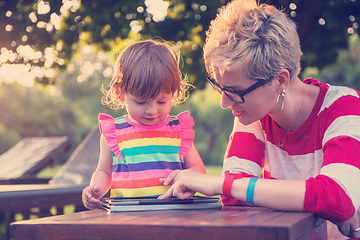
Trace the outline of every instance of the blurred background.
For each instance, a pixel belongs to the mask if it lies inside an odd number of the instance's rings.
[[[156,37],[175,42],[181,48],[182,62],[182,70],[196,88],[185,103],[172,109],[174,115],[188,109],[194,118],[196,135],[195,144],[206,166],[221,165],[229,134],[231,132],[233,117],[230,111],[221,109],[219,105],[220,94],[206,85],[206,75],[202,57],[202,47],[210,21],[214,19],[219,9],[226,5],[227,0],[173,0],[169,1],[157,0],[82,0],[0,0],[0,154],[9,149],[23,138],[29,136],[69,136],[74,149],[88,132],[97,125],[97,117],[100,112],[107,113],[115,117],[123,115],[125,110],[113,111],[101,105],[100,100],[102,94],[99,89],[102,83],[110,81],[112,74],[112,66],[118,53],[131,42]],[[360,0],[265,0],[286,12],[297,24],[304,54],[302,60],[302,78],[311,76],[321,81],[360,89],[360,44],[357,32],[360,10]]]
[[[219,175],[224,153],[232,127],[233,115],[228,109],[224,110],[219,106],[220,94],[207,85],[205,68],[202,57],[202,49],[205,37],[210,21],[215,18],[218,11],[227,4],[228,0],[130,0],[0,0],[0,155],[13,146],[25,137],[68,136],[71,142],[72,150],[76,148],[83,138],[96,126],[99,113],[106,113],[116,117],[123,115],[125,111],[113,111],[100,104],[101,97],[100,84],[110,81],[113,71],[112,66],[119,52],[126,46],[135,41],[156,37],[175,42],[181,50],[182,60],[182,70],[196,88],[192,91],[189,99],[183,104],[172,108],[172,115],[189,109],[195,121],[195,144],[207,168],[208,174]],[[301,78],[314,77],[321,81],[337,85],[346,85],[360,90],[360,43],[358,32],[360,9],[360,0],[262,0],[280,8],[296,22],[303,50]],[[69,151],[56,165],[41,171],[37,177],[51,178],[66,160],[72,151]],[[3,217],[0,213],[0,240],[5,238]],[[64,213],[75,212],[73,208],[64,208]],[[21,220],[22,216],[15,215],[15,220]]]

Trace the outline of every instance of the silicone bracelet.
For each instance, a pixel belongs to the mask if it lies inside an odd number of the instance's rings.
[[[249,204],[254,204],[254,193],[255,185],[258,179],[258,178],[253,177],[251,178],[250,178],[247,189],[246,198],[246,202]]]
[[[231,192],[232,185],[234,180],[237,179],[241,179],[243,175],[242,176],[242,172],[234,173],[232,173],[228,171],[225,172],[225,177],[223,185],[223,195],[228,197],[232,197]]]

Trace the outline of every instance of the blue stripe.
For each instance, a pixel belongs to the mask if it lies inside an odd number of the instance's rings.
[[[178,119],[174,120],[173,120],[168,123],[168,126],[177,125],[181,124],[180,123]]]
[[[120,124],[115,124],[116,129],[123,129],[133,126],[129,124],[130,123],[125,122]]]
[[[133,164],[129,164],[125,165],[126,164],[117,164],[112,166],[112,172],[123,172],[140,171],[149,170],[166,169],[175,170],[179,169],[183,169],[183,163],[179,162],[168,162],[160,161],[158,162],[150,162]]]

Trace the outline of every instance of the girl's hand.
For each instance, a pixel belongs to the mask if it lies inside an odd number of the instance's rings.
[[[166,199],[172,197],[170,196],[175,196],[181,199],[187,199],[192,197],[196,193],[194,192],[199,192],[203,194],[208,196],[212,196],[217,194],[221,194],[222,192],[223,177],[218,176],[214,176],[198,173],[188,170],[175,171],[170,174],[167,178],[163,178],[159,180],[165,185],[173,184],[168,191],[159,197],[159,199]]]
[[[353,231],[360,228],[360,208],[359,208],[353,217],[352,217],[344,222],[336,223],[335,223],[338,227],[339,231],[344,235],[349,237],[350,238],[355,239],[359,239],[360,237],[360,230],[356,231]]]
[[[95,209],[99,207],[100,205],[100,199],[101,197],[100,192],[100,187],[90,185],[83,190],[82,195],[82,201],[85,207],[89,209]]]

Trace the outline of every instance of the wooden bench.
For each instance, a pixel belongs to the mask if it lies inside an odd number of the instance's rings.
[[[50,179],[38,179],[35,175],[46,167],[55,163],[58,159],[64,155],[64,153],[70,149],[70,142],[67,136],[63,137],[27,137],[23,139],[18,143],[0,156],[0,184],[18,184],[41,183],[45,183]]]
[[[30,208],[39,208],[43,216],[50,215],[49,209],[53,207],[57,208],[57,214],[62,214],[64,205],[75,205],[78,211],[84,210],[81,198],[82,191],[85,186],[89,185],[91,177],[97,166],[100,150],[99,144],[100,138],[100,133],[98,128],[94,128],[74,151],[66,162],[54,177],[46,184],[38,184],[14,185],[10,186],[4,185],[0,185],[0,212],[2,211],[6,213],[7,235],[8,237],[10,223],[14,221],[14,213],[23,213],[24,219],[28,219],[28,212]]]

